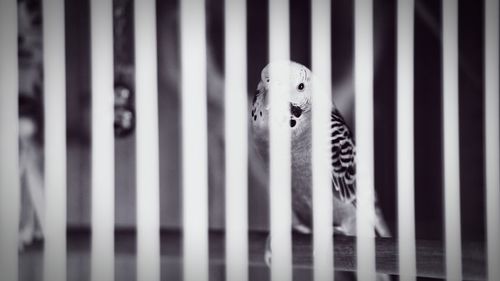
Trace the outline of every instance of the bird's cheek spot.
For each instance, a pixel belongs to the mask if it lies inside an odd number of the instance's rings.
[[[299,118],[301,115],[303,111],[299,106],[296,106],[292,104],[290,104],[290,108],[292,115],[296,117],[297,118]]]
[[[262,111],[260,111],[260,115],[262,118]]]
[[[257,118],[257,115],[252,116],[255,118],[253,118],[255,122]]]
[[[290,127],[293,127],[291,128],[295,127],[296,123],[296,120],[292,120],[294,119],[290,120]]]

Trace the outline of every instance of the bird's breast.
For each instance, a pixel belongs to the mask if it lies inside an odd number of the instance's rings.
[[[292,143],[292,204],[293,210],[298,218],[305,224],[308,226],[312,226],[312,194],[311,190],[312,182],[311,152],[310,148],[305,148],[297,147],[297,144]]]
[[[292,207],[295,214],[300,220],[301,222],[307,226],[312,227],[312,163],[311,158],[312,152],[310,146],[302,147],[292,142]],[[334,212],[333,225],[348,225],[348,233],[352,232],[351,226],[355,221],[356,210],[353,204],[344,202],[332,194]],[[333,186],[329,187],[333,193]]]

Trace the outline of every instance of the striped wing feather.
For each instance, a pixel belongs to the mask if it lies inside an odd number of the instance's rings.
[[[356,196],[356,189],[355,176],[356,172],[355,155],[356,154],[354,141],[350,130],[346,123],[338,111],[339,110],[333,109],[331,115],[331,149],[332,179],[334,192],[343,202],[350,203],[354,201]]]

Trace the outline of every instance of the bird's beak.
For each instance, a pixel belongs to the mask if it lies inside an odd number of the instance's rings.
[[[288,108],[288,101],[286,101],[287,105],[287,109],[285,113],[281,114],[278,119],[279,120],[278,122],[280,126],[288,126],[290,115]],[[263,91],[264,98],[265,104],[265,109],[268,113],[268,115],[270,111],[272,111],[269,98],[268,91],[269,93],[269,89],[267,86]]]

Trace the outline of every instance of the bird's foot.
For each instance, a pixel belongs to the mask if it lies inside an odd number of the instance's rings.
[[[389,275],[385,274],[383,274],[377,273],[376,276],[376,281],[391,281],[391,277]]]
[[[266,264],[269,268],[271,265],[271,259],[272,255],[270,243],[270,236],[269,234],[266,240],[266,246],[264,258]]]
[[[270,250],[266,250],[264,260],[265,258],[265,262],[268,267],[271,267],[271,258],[272,254]]]
[[[308,227],[304,225],[300,224],[301,225],[295,225],[294,224],[293,229],[296,231],[302,234],[311,234],[312,232],[312,230]]]
[[[346,235],[346,229],[342,226],[334,226],[334,230],[333,228],[334,234],[336,234]]]

